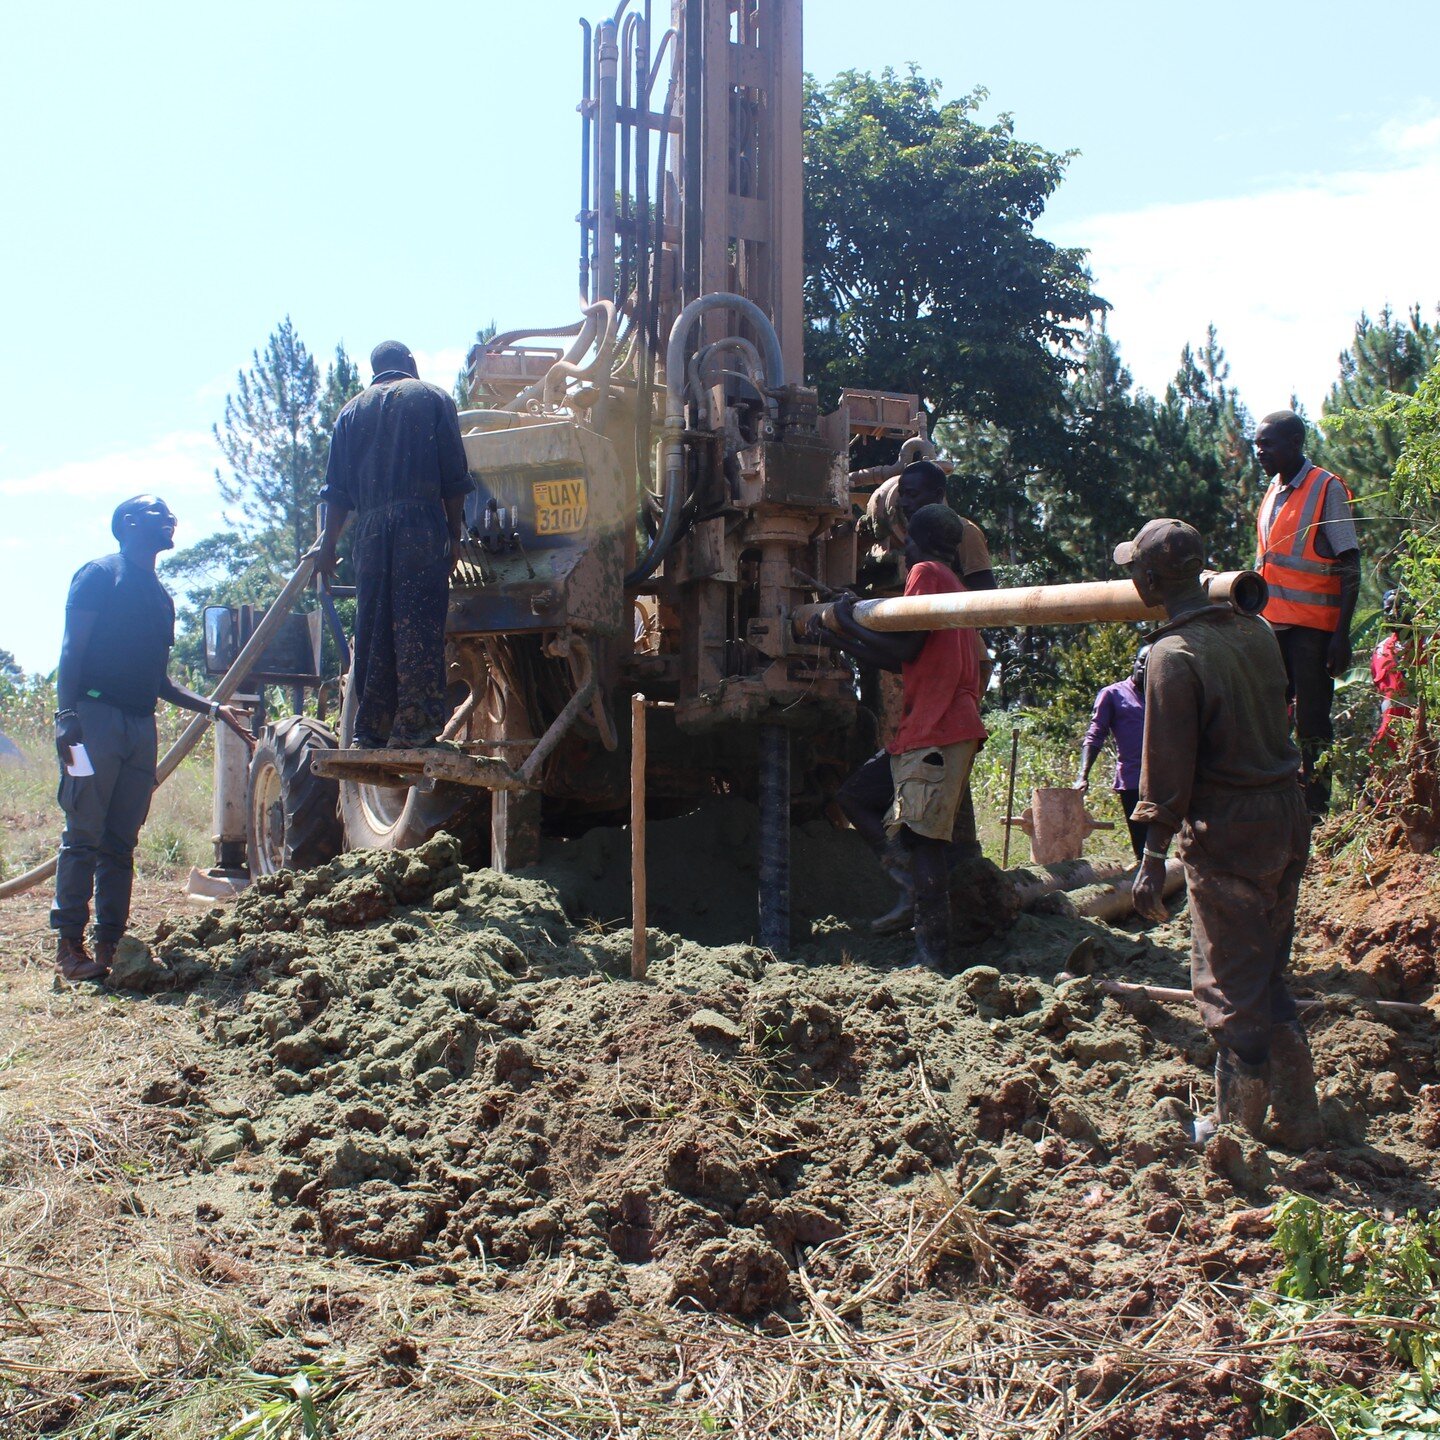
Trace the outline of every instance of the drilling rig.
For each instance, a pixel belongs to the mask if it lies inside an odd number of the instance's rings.
[[[622,740],[632,691],[656,703],[646,780],[651,807],[663,815],[722,792],[750,796],[760,808],[758,939],[773,949],[789,946],[788,844],[792,813],[818,813],[836,783],[868,747],[859,733],[853,672],[830,651],[796,638],[788,620],[812,581],[837,589],[855,579],[856,535],[847,459],[853,435],[919,438],[924,424],[916,396],[852,392],[827,416],[804,378],[801,0],[624,1],[597,25],[581,20],[578,310],[568,324],[502,333],[471,351],[461,428],[475,491],[467,502],[465,555],[452,580],[446,643],[454,709],[445,733],[459,752],[351,751],[354,696],[344,696],[337,730],[295,715],[266,730],[248,776],[248,847],[251,872],[318,862],[329,848],[415,845],[442,827],[473,834],[497,868],[515,869],[537,860],[541,831],[566,834],[623,814],[630,787]]]
[[[918,396],[849,390],[828,415],[804,380],[801,0],[674,0],[662,16],[654,0],[623,0],[595,26],[582,20],[578,304],[568,323],[501,334],[471,350],[461,429],[472,481],[463,558],[452,578],[447,624],[451,748],[413,751],[351,749],[356,695],[343,685],[338,728],[297,712],[264,728],[247,775],[239,742],[217,741],[216,840],[220,867],[246,854],[251,874],[319,864],[344,848],[406,848],[448,828],[505,871],[536,862],[543,833],[565,835],[624,819],[632,783],[623,740],[636,691],[655,705],[644,780],[651,811],[674,814],[719,793],[750,797],[760,810],[757,938],[770,950],[790,946],[789,836],[792,819],[818,815],[851,767],[875,749],[849,665],[806,637],[814,600],[855,581],[861,492],[929,444]],[[1127,581],[955,597],[945,616],[889,600],[870,617],[878,628],[1064,623],[1147,617],[1132,583]],[[290,686],[320,685],[316,617],[291,616],[301,658],[262,658],[251,679]],[[850,472],[849,447],[860,436],[899,442],[900,464]],[[1212,593],[1252,612],[1264,603],[1264,582],[1249,574],[1213,577]],[[232,632],[231,659],[250,627],[212,609],[205,629]],[[330,594],[319,597],[343,658],[349,652]],[[252,651],[281,617],[270,613],[244,646]],[[228,696],[244,667],[236,662],[221,685]]]

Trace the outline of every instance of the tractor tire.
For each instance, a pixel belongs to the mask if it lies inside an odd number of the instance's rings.
[[[339,807],[346,849],[398,850],[416,847],[444,829],[462,841],[467,856],[483,862],[489,827],[489,797],[487,792],[446,785],[429,792],[410,787],[394,787],[339,781]],[[340,720],[341,746],[348,746],[353,730],[355,703],[347,676]]]
[[[319,752],[336,748],[335,736],[327,727],[309,717],[292,716],[262,730],[249,769],[247,831],[251,877],[280,871],[309,869],[333,859],[344,848],[337,781],[312,774],[310,761]]]

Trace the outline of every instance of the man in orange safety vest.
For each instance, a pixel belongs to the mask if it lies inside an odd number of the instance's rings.
[[[1331,716],[1335,682],[1351,665],[1350,627],[1360,588],[1359,548],[1348,488],[1340,478],[1309,462],[1304,453],[1306,429],[1303,419],[1289,410],[1266,415],[1255,432],[1256,458],[1271,480],[1257,515],[1257,566],[1270,588],[1264,616],[1275,631],[1284,660],[1296,736],[1302,756],[1301,780],[1312,821],[1323,817],[1330,803],[1330,782],[1325,755],[1334,737]]]

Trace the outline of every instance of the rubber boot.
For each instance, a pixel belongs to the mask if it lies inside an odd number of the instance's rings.
[[[1265,1116],[1270,1102],[1270,1066],[1268,1061],[1258,1065],[1250,1064],[1222,1045],[1218,1050],[1216,1062],[1217,1116],[1220,1124],[1237,1125],[1254,1138],[1262,1139]]]
[[[904,845],[893,839],[886,844],[880,856],[881,867],[900,889],[900,895],[892,909],[870,923],[871,932],[876,935],[885,935],[899,932],[909,928],[913,922],[915,891],[910,852]]]
[[[1325,1137],[1316,1091],[1313,1061],[1306,1034],[1298,1021],[1292,1021],[1271,1030],[1271,1079],[1270,1102],[1274,1136],[1278,1144],[1287,1150],[1302,1151],[1322,1145]]]
[[[900,889],[900,894],[891,910],[870,922],[871,933],[880,936],[898,933],[911,927],[914,917],[915,892],[913,883],[908,875],[892,875]]]
[[[102,978],[106,971],[86,950],[83,939],[61,936],[57,942],[56,969],[60,977],[70,983],[78,983]]]
[[[948,969],[950,958],[950,903],[948,893],[937,894],[916,894],[914,906],[914,931],[917,963],[925,967],[939,972]]]

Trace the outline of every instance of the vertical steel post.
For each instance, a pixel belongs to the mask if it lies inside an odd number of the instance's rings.
[[[647,972],[647,882],[646,859],[646,790],[647,722],[645,697],[638,693],[631,696],[632,741],[631,746],[631,857],[632,879],[632,938],[631,979],[644,980]]]
[[[759,727],[759,938],[761,946],[779,954],[790,949],[790,731],[783,725],[767,724]]]
[[[616,175],[617,145],[616,86],[619,62],[619,46],[614,22],[606,19],[598,28],[596,155],[596,228],[593,300],[616,299]]]

